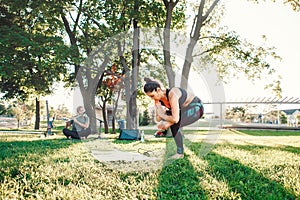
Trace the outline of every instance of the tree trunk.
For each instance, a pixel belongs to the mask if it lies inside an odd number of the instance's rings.
[[[104,101],[103,104],[102,111],[103,119],[104,129],[104,133],[108,133],[109,131],[108,122],[107,118],[106,105],[106,101]]]
[[[192,38],[189,44],[186,52],[184,64],[182,70],[182,75],[181,80],[180,87],[184,89],[187,89],[188,83],[189,74],[191,66],[191,64],[193,61],[192,55],[194,47],[195,47],[196,43]]]
[[[134,24],[133,46],[133,56],[132,75],[132,79],[131,77],[132,82],[131,93],[130,104],[128,108],[130,108],[130,113],[132,121],[132,123],[130,129],[137,129],[138,127],[138,112],[136,98],[137,100],[137,86],[138,82],[139,66],[140,62],[139,61],[139,29],[137,26],[137,21],[135,21]]]
[[[131,71],[128,71],[125,76],[124,80],[125,84],[125,88],[126,104],[126,127],[127,129],[131,129],[132,127],[132,120],[130,110],[130,106],[131,108],[130,103],[131,91],[130,76],[129,78],[130,74]]]
[[[85,66],[80,66],[78,73],[76,77],[81,93],[83,100],[84,106],[88,115],[90,118],[90,126],[92,133],[98,133],[97,128],[96,124],[97,124],[95,108],[95,98],[96,92],[99,82],[101,76],[104,72],[108,62],[109,62],[109,57],[104,57],[100,66],[96,66],[92,64],[88,65],[87,63]],[[98,57],[95,56],[90,58],[91,62],[91,63],[98,61]],[[97,74],[93,72],[95,72],[96,70]],[[92,72],[94,73],[92,76]]]
[[[35,120],[35,128],[33,129],[38,130],[39,130],[40,126],[40,102],[37,97],[35,101],[36,105],[36,110],[35,117],[36,115]]]
[[[163,36],[164,36],[163,52],[164,56],[164,65],[169,83],[169,86],[170,88],[175,86],[175,74],[172,68],[171,60],[170,47],[170,31],[172,20],[172,12],[178,1],[172,2],[174,1],[169,2],[166,0],[164,0],[164,2],[166,9],[167,13],[166,14],[166,18]]]
[[[125,84],[129,84],[131,85],[130,86],[128,90],[127,86],[129,85],[126,85],[126,89],[125,90],[126,94],[127,114],[127,128],[130,129],[137,129],[138,127],[138,113],[136,101],[137,97],[137,89],[138,77],[140,60],[139,56],[139,33],[140,31],[138,26],[138,22],[137,18],[133,18],[133,29],[134,27],[133,39],[132,66],[131,77],[132,78],[128,78],[125,80]],[[139,2],[140,1],[136,0],[134,2],[134,10],[137,14],[139,10]],[[130,83],[130,79],[131,79],[131,84]]]
[[[205,21],[211,13],[217,4],[220,0],[214,0],[209,8],[204,15],[205,0],[202,0],[199,5],[198,12],[196,18],[196,24],[193,24],[193,26],[190,38],[190,42],[187,49],[185,57],[185,61],[183,66],[180,87],[187,89],[187,87],[189,75],[190,70],[193,59],[192,55],[194,50],[195,44],[196,46],[198,39],[199,41],[200,33],[201,29]]]
[[[112,133],[114,133],[115,135],[116,131],[115,123],[116,117],[116,112],[118,107],[118,103],[120,96],[122,88],[119,88],[118,91],[117,99],[116,99],[113,109],[113,114],[112,121],[113,119],[112,124]]]
[[[90,121],[90,126],[92,134],[93,133],[97,133],[97,123],[95,109],[95,93],[90,93],[86,92],[86,94],[81,96],[83,96],[84,107],[86,111],[86,113],[89,117]],[[82,89],[81,92],[83,92]]]
[[[115,116],[112,116],[112,132],[110,133],[115,134],[116,132],[116,127],[115,129],[116,124],[115,121]]]

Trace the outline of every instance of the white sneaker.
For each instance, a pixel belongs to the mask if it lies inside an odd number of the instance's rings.
[[[184,158],[184,154],[179,154],[177,153],[169,158],[174,159],[180,159]]]

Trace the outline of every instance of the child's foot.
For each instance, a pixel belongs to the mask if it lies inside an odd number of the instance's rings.
[[[174,159],[180,159],[184,158],[184,154],[179,154],[177,153],[169,158]]]

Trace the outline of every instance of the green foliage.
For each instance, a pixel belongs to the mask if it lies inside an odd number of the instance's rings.
[[[243,107],[241,107],[237,106],[232,108],[226,112],[226,117],[229,119],[238,118],[242,120],[242,122],[245,118],[246,113],[246,109]]]
[[[142,126],[146,126],[150,124],[150,118],[148,110],[146,108],[146,111],[145,109],[141,118],[140,125]]]
[[[33,16],[34,12],[29,11],[31,7],[23,3],[7,1],[5,5],[4,3],[0,6],[1,12],[1,16],[0,21],[2,25],[0,29],[1,38],[0,39],[0,72],[0,91],[5,94],[4,97],[10,99],[16,97],[26,99],[32,93],[41,95],[50,94],[52,91],[52,84],[56,81],[62,80],[61,74],[67,73],[64,64],[67,62],[66,53],[68,49],[64,44],[62,38],[55,35],[44,26],[42,19],[40,22],[38,16]]]
[[[3,115],[7,113],[7,112],[6,108],[4,104],[0,103],[0,115]]]
[[[282,124],[286,124],[287,122],[287,118],[285,114],[281,114],[280,117],[280,121]]]

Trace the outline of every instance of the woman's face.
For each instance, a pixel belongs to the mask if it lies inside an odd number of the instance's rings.
[[[83,109],[82,107],[78,109],[78,115],[83,115],[85,112],[84,107]]]
[[[147,92],[146,95],[152,99],[155,100],[160,100],[161,97],[160,93],[160,89],[159,87],[156,91],[154,90],[151,92]]]

